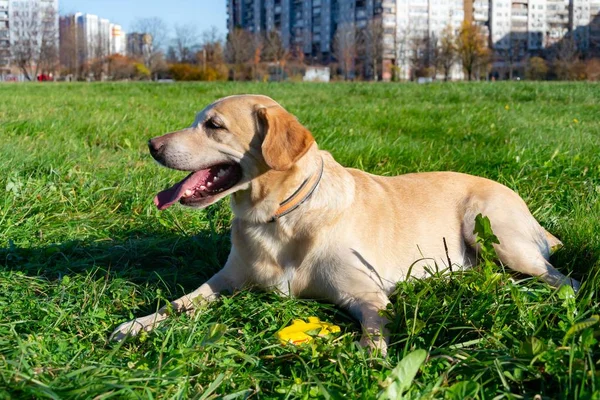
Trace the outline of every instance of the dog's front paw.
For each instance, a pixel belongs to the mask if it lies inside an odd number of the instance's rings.
[[[130,336],[137,336],[140,332],[145,331],[149,331],[153,329],[158,322],[154,315],[150,315],[145,317],[139,318],[123,323],[116,328],[111,335],[110,338],[111,341],[116,341],[120,342]]]
[[[369,335],[371,334],[363,334],[359,343],[361,347],[366,348],[370,351],[371,354],[379,355],[383,357],[387,356],[387,343],[384,337],[380,335]]]
[[[581,286],[581,283],[575,279],[569,278],[569,282],[571,287],[572,287],[575,293],[577,293],[579,290]]]

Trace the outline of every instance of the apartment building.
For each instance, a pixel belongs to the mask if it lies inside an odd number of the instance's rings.
[[[227,0],[229,30],[240,27],[255,33],[275,31],[279,32],[284,46],[295,53],[302,52],[306,57],[316,61],[327,62],[334,60],[336,33],[340,27],[349,27],[355,32],[354,41],[363,32],[374,29],[378,31],[365,33],[380,40],[382,58],[381,77],[386,80],[391,79],[392,68],[396,65],[409,77],[411,73],[409,63],[409,47],[407,43],[414,38],[440,34],[447,25],[459,27],[464,18],[463,0]]]
[[[114,24],[110,23],[110,54],[116,54],[125,55],[127,46],[126,35],[121,26],[121,25]]]
[[[380,22],[380,31],[378,35],[382,43],[384,77],[391,77],[392,62],[395,57],[396,25],[396,0],[227,0],[228,16],[228,27],[230,31],[238,27],[244,28],[254,33],[276,31],[280,34],[284,46],[295,54],[302,53],[310,59],[327,63],[333,59],[335,35],[339,27],[355,31],[354,41],[361,30],[372,29],[369,22],[376,20]]]
[[[125,34],[120,25],[113,24],[107,19],[101,18],[96,15],[90,14],[77,13],[60,17],[59,29],[60,31],[60,56],[61,64],[69,70],[73,72],[78,72],[82,68],[88,65],[94,60],[108,56],[112,54],[126,55],[126,45]]]
[[[0,0],[0,76],[10,73],[9,64],[10,66],[10,32],[9,9],[9,0]]]
[[[80,65],[87,63],[102,55],[100,35],[100,19],[98,16],[91,14],[80,14],[77,18],[77,28],[78,56]]]
[[[431,41],[429,45],[435,45],[436,38],[440,38],[444,29],[449,26],[457,32],[465,18],[464,0],[396,0],[396,14],[397,50],[396,63],[399,68],[401,78],[408,79],[413,75],[411,59],[415,57],[415,52],[424,51],[415,47],[415,43],[424,38]],[[450,73],[453,79],[462,78],[462,72],[458,66]]]
[[[142,57],[147,58],[152,52],[152,47],[153,39],[151,35],[146,33],[142,33],[135,32],[126,35],[126,52],[128,56],[135,57]]]
[[[487,22],[490,38],[490,47],[494,49],[494,58],[493,69],[500,70],[509,68],[512,76],[512,70],[522,68],[527,57],[537,55],[543,55],[563,42],[572,38],[580,51],[587,52],[591,50],[596,51],[600,37],[600,30],[597,23],[600,10],[600,0],[489,0],[489,12]]]
[[[495,50],[495,67],[520,62],[527,56],[538,54],[562,41],[570,32],[581,50],[600,51],[600,0],[227,0],[229,30],[240,27],[256,33],[274,31],[279,32],[285,47],[293,52],[302,52],[313,59],[328,62],[335,58],[334,51],[335,34],[340,26],[351,24],[358,32],[368,26],[370,20],[380,20],[384,31],[382,39],[384,50],[383,68],[386,79],[390,76],[388,72],[395,64],[405,78],[410,76],[411,43],[420,38],[439,37],[445,27],[452,26],[457,32],[463,21],[467,20],[479,25],[488,39],[489,46]],[[458,66],[452,75],[456,78],[462,74]]]
[[[50,60],[40,60],[42,46],[58,49],[58,0],[0,0],[0,77],[13,73],[18,73],[14,65],[15,52],[19,51],[21,55],[28,55],[33,66],[44,61],[50,62]],[[44,51],[46,55],[51,53]],[[25,50],[24,46],[30,47]],[[32,32],[34,36],[32,41]]]
[[[595,56],[600,57],[600,0],[591,0],[590,3],[590,8],[591,20],[589,26],[589,44],[590,52]]]

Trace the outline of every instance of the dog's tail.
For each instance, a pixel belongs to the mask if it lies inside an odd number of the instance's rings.
[[[550,255],[554,254],[558,250],[563,247],[563,243],[560,240],[550,233],[548,231],[544,230],[546,237],[547,242],[550,249]]]

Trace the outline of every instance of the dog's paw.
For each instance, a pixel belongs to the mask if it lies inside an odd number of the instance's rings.
[[[156,319],[151,316],[147,316],[145,317],[139,318],[123,323],[116,328],[110,336],[110,340],[119,342],[131,336],[137,336],[140,332],[145,331],[149,331],[153,329],[157,323]]]
[[[576,294],[579,291],[581,284],[580,282],[574,279],[570,278],[569,279],[569,283],[570,285],[573,289]]]
[[[363,334],[359,343],[361,347],[368,349],[370,353],[375,355],[379,355],[386,358],[387,352],[387,343],[383,336],[375,335]]]

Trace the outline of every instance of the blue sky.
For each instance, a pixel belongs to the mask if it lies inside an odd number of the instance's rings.
[[[77,12],[93,14],[109,19],[113,23],[120,24],[126,32],[130,32],[132,25],[137,18],[154,17],[159,17],[163,19],[172,31],[174,25],[192,23],[196,24],[199,33],[216,25],[222,35],[226,35],[226,0],[220,0],[59,0],[59,8],[61,15]]]

